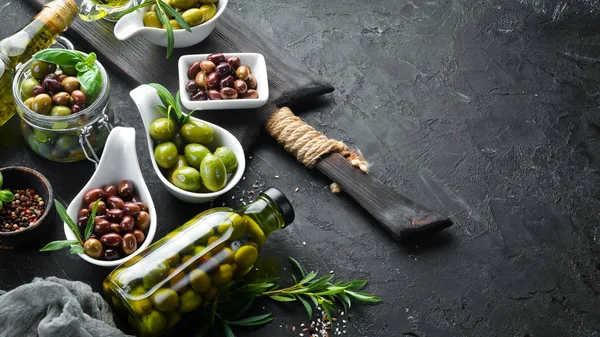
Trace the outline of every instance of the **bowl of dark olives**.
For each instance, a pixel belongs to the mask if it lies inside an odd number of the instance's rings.
[[[263,55],[255,53],[215,53],[211,54],[184,55],[180,58],[178,64],[179,81],[182,105],[191,110],[253,109],[263,106],[269,98],[269,92],[266,63]]]
[[[171,18],[170,23],[173,30],[174,40],[174,47],[179,48],[188,47],[199,43],[208,37],[214,29],[219,18],[227,6],[228,0],[162,0],[167,3],[180,13],[182,17],[190,27],[191,32],[185,30],[181,28],[177,21]],[[114,34],[120,40],[126,40],[136,35],[140,35],[153,44],[164,47],[168,46],[167,31],[164,24],[161,21],[155,5],[151,6],[146,6],[126,15],[119,20],[114,28]]]
[[[135,128],[116,127],[109,135],[105,150],[95,173],[81,191],[73,200],[67,209],[67,213],[77,224],[81,235],[85,229],[89,217],[94,215],[93,231],[91,235],[84,243],[85,252],[78,255],[90,263],[101,266],[114,267],[130,259],[151,244],[155,234],[157,225],[157,217],[152,198],[142,175],[137,158],[135,140]],[[64,229],[67,239],[72,240],[77,238],[65,222]],[[93,211],[95,202],[97,203],[95,215]]]

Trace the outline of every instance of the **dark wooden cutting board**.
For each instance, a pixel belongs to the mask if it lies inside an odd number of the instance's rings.
[[[127,80],[134,86],[154,82],[162,84],[174,93],[178,90],[177,63],[180,56],[190,54],[198,54],[218,52],[253,52],[263,54],[266,60],[269,84],[269,105],[262,108],[251,110],[221,111],[217,113],[206,112],[198,113],[199,117],[225,127],[240,140],[245,151],[249,150],[269,117],[273,114],[277,106],[291,105],[305,99],[331,92],[335,89],[317,74],[310,70],[299,61],[253,27],[246,24],[242,18],[227,8],[220,18],[213,33],[205,40],[194,46],[175,50],[170,58],[166,59],[166,49],[152,44],[140,36],[135,36],[125,41],[118,40],[113,33],[114,23],[104,20],[93,22],[85,22],[77,18],[64,35],[81,46],[85,52],[95,52],[100,62],[115,73]],[[31,5],[40,10],[47,0],[27,0]]]

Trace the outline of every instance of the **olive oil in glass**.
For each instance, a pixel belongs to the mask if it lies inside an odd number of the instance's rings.
[[[253,202],[246,206],[236,209],[223,207],[211,209],[199,214],[116,269],[106,278],[103,284],[105,298],[122,318],[126,318],[130,326],[138,337],[157,337],[189,315],[198,321],[200,316],[195,311],[204,308],[210,309],[213,299],[233,282],[242,278],[252,269],[265,242],[269,235],[294,221],[294,213],[290,202],[280,191],[270,188],[265,191]],[[198,322],[199,327],[205,322]]]
[[[12,81],[18,65],[27,61],[37,52],[47,48],[54,43],[55,38],[69,26],[76,16],[78,11],[77,4],[72,0],[55,0],[46,4],[40,13],[36,16],[32,22],[16,33],[0,41],[0,127],[15,114],[16,110],[12,95]]]

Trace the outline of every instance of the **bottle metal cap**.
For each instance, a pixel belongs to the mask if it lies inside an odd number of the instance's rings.
[[[269,188],[261,193],[268,197],[275,202],[278,206],[280,210],[287,225],[291,224],[295,218],[295,213],[292,206],[291,202],[289,200],[282,192],[275,188]]]

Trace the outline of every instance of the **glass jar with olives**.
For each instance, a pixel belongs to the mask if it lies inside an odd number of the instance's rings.
[[[233,209],[224,207],[212,209],[201,213],[136,256],[113,271],[103,282],[104,296],[117,313],[127,320],[138,337],[157,337],[176,324],[187,314],[211,305],[212,300],[224,289],[233,282],[242,278],[252,269],[263,246],[269,235],[293,222],[294,212],[289,200],[278,190],[271,188],[265,191],[253,202],[239,209]],[[199,315],[188,315],[197,320]]]
[[[78,72],[75,68],[58,66],[52,63],[31,59],[20,68],[13,81],[12,91],[17,111],[21,118],[21,130],[29,147],[36,153],[47,159],[60,162],[73,162],[87,159],[98,162],[97,152],[104,147],[113,122],[113,114],[109,99],[110,95],[110,88],[108,75],[103,67],[98,61],[94,63],[101,77],[100,86],[96,98],[85,92],[76,76]],[[79,53],[87,58],[86,53]]]

